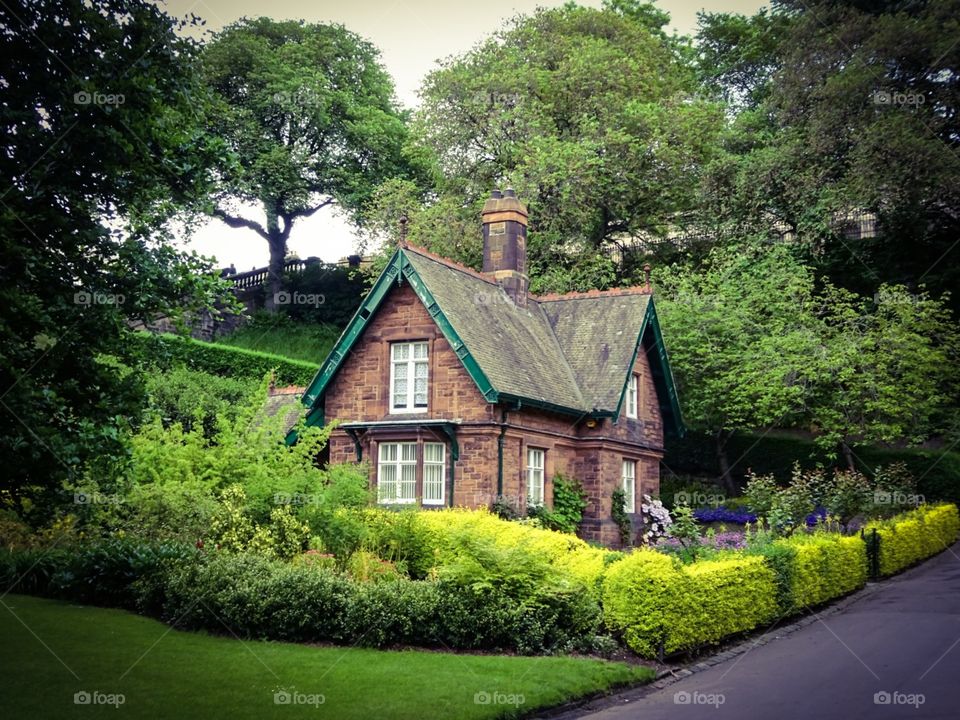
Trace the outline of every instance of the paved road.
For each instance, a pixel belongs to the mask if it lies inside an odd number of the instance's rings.
[[[877,590],[836,613],[787,635],[642,697],[629,693],[614,699],[611,708],[580,716],[596,720],[750,720],[757,718],[784,720],[809,720],[960,719],[960,543],[919,567],[884,583]]]

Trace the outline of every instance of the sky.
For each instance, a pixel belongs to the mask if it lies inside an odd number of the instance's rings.
[[[383,64],[394,80],[398,99],[405,107],[416,107],[417,91],[422,79],[441,59],[464,52],[497,30],[512,16],[531,13],[538,7],[552,7],[564,4],[564,0],[476,0],[469,2],[441,0],[277,0],[168,0],[159,4],[172,16],[179,17],[192,13],[204,19],[208,30],[215,31],[243,16],[254,17],[266,15],[276,19],[303,19],[309,22],[337,22],[370,41],[380,50]],[[267,243],[250,230],[229,228],[216,220],[211,220],[182,241],[185,247],[215,258],[217,266],[224,267],[232,264],[240,271],[266,266],[268,257]],[[354,229],[331,207],[295,224],[288,243],[288,250],[302,257],[317,256],[326,261],[335,261],[355,252],[356,238]],[[671,14],[670,28],[684,34],[695,33],[697,11],[753,13],[765,3],[758,0],[659,0],[658,6]],[[252,207],[244,210],[246,217],[262,221],[262,214]],[[581,5],[600,6],[600,0],[579,0]]]

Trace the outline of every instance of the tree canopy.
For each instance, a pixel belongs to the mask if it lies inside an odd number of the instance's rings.
[[[225,140],[233,155],[218,168],[218,181],[210,212],[231,227],[252,229],[268,243],[270,249],[268,308],[280,288],[287,243],[295,222],[333,204],[358,221],[375,186],[387,178],[403,173],[404,163],[401,153],[406,127],[395,101],[392,80],[379,62],[379,53],[371,44],[341,26],[262,18],[241,20],[218,32],[202,53],[203,77],[216,98],[211,133]],[[265,221],[247,219],[236,206],[237,201],[256,204],[262,209]]]

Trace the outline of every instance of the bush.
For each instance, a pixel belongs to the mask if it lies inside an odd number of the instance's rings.
[[[196,421],[203,427],[205,437],[210,437],[214,434],[218,415],[234,417],[236,405],[243,406],[249,403],[257,393],[260,378],[242,378],[224,377],[179,366],[164,372],[154,372],[146,374],[146,384],[149,401],[148,413],[158,415],[165,426],[180,423],[186,431],[190,431]]]
[[[788,547],[793,551],[790,569],[790,603],[780,605],[783,613],[791,613],[815,606],[827,601],[847,594],[864,586],[867,578],[866,546],[859,537],[845,537],[830,533],[815,533],[808,535],[802,534],[794,535],[790,539],[776,541],[776,545]]]
[[[528,516],[539,519],[545,528],[567,533],[575,533],[578,529],[582,520],[584,510],[587,506],[586,495],[580,483],[561,474],[557,474],[553,480],[553,509],[540,505],[531,505],[528,511]]]
[[[143,366],[164,370],[180,367],[229,378],[259,380],[269,373],[274,373],[277,384],[305,386],[310,383],[319,368],[318,364],[297,360],[293,360],[277,355],[212,343],[208,343],[177,335],[140,332],[131,332],[128,336],[130,343],[130,351],[136,361]]]
[[[934,506],[925,506],[884,521],[871,522],[863,529],[868,535],[875,529],[879,537],[879,571],[882,576],[891,575],[945,549],[955,542],[960,531],[960,521],[956,505],[947,504]]]
[[[661,553],[644,549],[635,551],[610,567],[603,582],[603,602],[606,624],[612,630],[622,634],[627,646],[644,657],[655,658],[661,646],[667,654],[717,642],[727,635],[750,630],[776,616],[776,580],[773,572],[760,557],[732,557],[728,559],[705,561],[686,566]]]

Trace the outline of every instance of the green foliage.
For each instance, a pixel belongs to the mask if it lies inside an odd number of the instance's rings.
[[[857,468],[869,475],[883,467],[898,463],[903,464],[912,476],[919,479],[915,488],[909,489],[924,495],[928,501],[943,501],[960,503],[960,453],[933,449],[905,449],[868,446],[856,449]],[[730,458],[739,458],[731,468],[731,474],[736,478],[744,477],[751,468],[758,475],[773,474],[781,484],[789,481],[795,462],[832,467],[838,462],[809,440],[773,432],[763,436],[747,433],[736,433],[726,444]],[[678,472],[715,477],[719,476],[714,440],[710,435],[693,430],[683,438],[666,438],[665,464]],[[664,490],[664,499],[668,499]]]
[[[127,318],[148,319],[159,313],[175,315],[185,308],[208,307],[225,295],[225,285],[211,273],[208,261],[175,248],[167,221],[177,209],[205,198],[210,168],[223,152],[222,144],[203,133],[207,97],[194,72],[195,43],[177,31],[177,22],[155,4],[140,0],[42,0],[0,8],[0,24],[5,28],[4,83],[0,117],[5,143],[0,172],[4,192],[0,218],[0,335],[0,385],[4,391],[5,418],[0,427],[0,449],[7,465],[0,488],[43,504],[52,501],[64,480],[76,480],[90,460],[123,457],[127,418],[138,416],[144,393],[139,376],[103,359],[122,352]],[[184,27],[197,26],[198,20],[186,20]]]
[[[727,636],[750,630],[776,617],[776,578],[760,557],[743,557],[701,562],[684,566],[674,559],[655,551],[642,549],[635,551],[609,568],[603,583],[604,621],[610,629],[622,635],[626,645],[643,657],[655,658],[661,649],[668,654],[717,642]]]
[[[248,404],[256,393],[258,384],[257,380],[226,377],[175,366],[165,372],[155,372],[146,374],[146,387],[148,398],[148,414],[157,414],[166,426],[178,423],[187,431],[191,430],[194,422],[200,423],[206,436],[210,437],[214,434],[218,415],[233,416],[236,405],[242,407]]]
[[[748,480],[745,488],[744,495],[751,510],[760,517],[767,517],[774,507],[779,490],[779,486],[775,478],[771,475],[757,475],[752,472],[748,476]]]
[[[274,310],[280,290],[287,242],[294,223],[333,203],[359,221],[365,204],[377,184],[406,170],[401,150],[407,131],[394,99],[392,79],[379,62],[379,53],[371,44],[340,25],[310,24],[300,21],[276,21],[265,17],[240,19],[218,32],[202,51],[202,75],[217,101],[212,131],[228,144],[234,156],[219,167],[219,181],[208,211],[231,227],[252,229],[267,242],[271,254],[267,307]],[[234,203],[239,200],[261,206],[266,222],[249,221],[237,214]]]
[[[917,562],[941,551],[956,542],[960,528],[960,521],[956,505],[935,505],[922,507],[887,520],[872,522],[863,529],[866,534],[871,534],[875,529],[879,538],[879,573],[884,576],[894,574]]]
[[[629,546],[631,542],[632,525],[629,517],[625,510],[626,497],[624,489],[620,487],[616,487],[612,492],[611,497],[612,506],[611,515],[618,528],[620,543],[624,546]]]
[[[686,557],[692,560],[696,559],[701,544],[700,529],[691,507],[685,505],[675,506],[672,512],[673,523],[669,529],[669,535],[679,541],[684,549]]]
[[[401,206],[410,218],[410,239],[436,251],[453,250],[456,257],[472,264],[479,261],[481,239],[475,218],[488,191],[506,181],[528,203],[533,219],[527,246],[532,288],[535,292],[607,287],[617,282],[617,265],[600,247],[626,236],[660,232],[682,220],[695,203],[700,169],[714,152],[723,121],[720,104],[699,98],[682,44],[667,38],[658,25],[663,14],[644,3],[616,2],[597,9],[570,4],[513,18],[505,28],[466,53],[445,61],[424,80],[421,105],[413,120],[413,151],[426,155],[434,172],[436,197],[422,198],[415,187],[392,187],[381,205],[394,215]]]
[[[338,327],[322,323],[303,323],[285,319],[283,315],[270,314],[257,312],[250,321],[231,333],[216,339],[216,344],[260,352],[315,364],[321,363],[333,347],[341,331]],[[363,295],[357,292],[351,299],[358,304]]]
[[[583,510],[587,507],[586,494],[578,481],[574,479],[569,479],[558,473],[553,479],[553,507],[530,505],[527,512],[528,517],[535,518],[540,521],[545,528],[568,533],[576,533],[582,520]]]
[[[261,352],[231,347],[217,343],[207,343],[187,337],[166,334],[130,333],[129,338],[133,354],[146,366],[164,370],[176,367],[184,367],[191,370],[236,379],[262,379],[266,373],[273,373],[277,384],[306,386],[312,380],[320,365]]]

